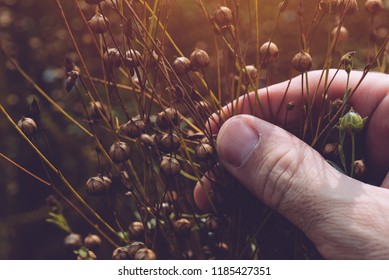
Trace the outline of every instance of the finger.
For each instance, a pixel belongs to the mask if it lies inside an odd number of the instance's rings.
[[[217,148],[221,164],[250,191],[258,198],[285,217],[306,233],[325,257],[332,258],[353,258],[364,255],[369,257],[370,250],[369,246],[373,246],[377,250],[382,250],[376,245],[388,243],[383,236],[377,244],[373,232],[389,230],[389,221],[384,213],[389,209],[387,202],[389,198],[389,192],[381,188],[374,187],[348,177],[332,168],[316,151],[294,136],[279,127],[252,116],[241,115],[230,118],[222,127],[217,138]],[[341,252],[351,254],[346,256],[337,254]],[[389,249],[389,245],[384,248],[387,255]]]
[[[256,93],[252,92],[239,98],[239,99],[224,107],[219,114],[223,120],[220,120],[216,114],[212,118],[210,122],[210,128],[213,133],[217,133],[220,127],[222,121],[227,119],[234,114],[253,114],[254,110],[256,116],[269,121],[269,116],[270,112],[279,112],[274,121],[277,123],[282,123],[286,112],[286,108],[285,104],[292,102],[296,104],[296,109],[288,113],[287,124],[297,124],[301,116],[301,106],[306,99],[315,97],[313,104],[314,109],[321,104],[322,96],[325,85],[325,79],[323,75],[323,71],[319,70],[307,73],[308,81],[308,89],[304,86],[303,91],[301,84],[301,76],[298,76],[288,81],[270,86],[260,90]],[[381,73],[372,73],[367,74],[350,100],[350,104],[363,116],[370,116],[374,111],[377,106],[388,93],[389,81],[389,76]],[[335,77],[328,90],[328,100],[334,100],[338,98],[342,98],[346,90],[347,74],[344,70],[337,71],[334,69],[330,69],[327,81],[331,81],[333,77]],[[350,75],[349,88],[354,89],[363,77],[363,72],[357,71],[352,71]],[[259,104],[260,101],[263,111],[258,105],[253,110],[253,104]]]

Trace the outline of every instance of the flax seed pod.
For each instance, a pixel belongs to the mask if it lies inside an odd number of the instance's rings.
[[[65,89],[68,93],[69,92],[72,90],[76,83],[78,78],[79,78],[79,72],[78,72],[74,70],[70,70],[72,71],[68,72],[65,84]]]
[[[183,75],[189,72],[191,64],[190,60],[188,58],[184,57],[177,57],[174,61],[172,66],[174,71],[175,71],[178,76]]]
[[[35,121],[31,118],[22,117],[18,122],[17,124],[18,126],[27,137],[30,137],[35,134],[37,130],[37,126]]]
[[[106,52],[104,53],[103,58],[104,61],[107,66],[112,67],[119,67],[121,64],[121,57],[120,52],[118,49],[114,48],[108,48]]]
[[[128,67],[137,67],[141,65],[142,60],[142,56],[139,51],[138,51],[134,49],[129,49],[131,50],[127,50],[125,54],[125,62]]]
[[[268,62],[274,60],[278,57],[279,51],[277,46],[275,43],[271,42],[268,41],[261,46],[259,51],[261,56]]]
[[[94,234],[89,234],[85,237],[84,242],[84,244],[88,249],[95,250],[99,248],[102,242],[101,238],[98,235]]]
[[[178,235],[186,235],[190,233],[191,229],[192,226],[190,221],[188,219],[182,218],[181,219],[174,221],[173,222],[173,228],[174,232]]]
[[[195,71],[199,69],[207,67],[209,65],[210,61],[208,54],[203,50],[196,48],[192,53],[190,57],[190,62],[191,68],[194,72]]]
[[[82,248],[75,252],[78,254],[77,259],[78,260],[96,260],[97,258],[96,254],[92,251],[87,249],[88,248]]]
[[[131,152],[130,146],[127,143],[119,141],[112,144],[109,150],[109,155],[114,163],[122,163],[126,161],[130,158]]]
[[[214,150],[212,146],[208,144],[204,143],[201,143],[203,144],[198,145],[195,150],[195,154],[196,158],[200,161],[207,161],[213,158],[214,154]]]
[[[142,223],[138,221],[134,221],[136,222],[132,222],[128,227],[130,237],[135,240],[143,240],[145,232],[144,226],[143,223]]]
[[[161,129],[166,129],[171,128],[179,124],[179,116],[178,111],[174,108],[168,108],[163,111],[157,114],[156,125]]]
[[[177,159],[176,159],[172,157],[164,156],[160,164],[160,169],[163,174],[167,176],[174,176],[178,175],[181,169],[181,167]]]
[[[141,136],[144,133],[145,129],[145,123],[142,119],[138,118],[133,118],[135,119],[132,119],[125,124],[120,127],[120,130],[126,135],[132,138],[137,138]]]
[[[90,102],[87,111],[90,118],[95,119],[101,119],[102,117],[102,115],[106,117],[108,117],[107,111],[107,107],[100,102],[98,101],[94,102]]]
[[[181,144],[178,136],[172,133],[164,133],[157,143],[159,148],[162,152],[167,153],[173,152],[178,150]]]
[[[102,34],[106,32],[108,28],[107,24],[109,23],[108,19],[100,13],[96,13],[91,19],[88,23],[92,31],[98,34]]]
[[[70,249],[72,250],[76,250],[80,248],[83,244],[83,242],[80,234],[72,233],[70,233],[65,237],[64,242],[65,247]]]
[[[347,41],[347,40],[349,36],[348,30],[344,26],[340,26],[342,27],[340,28],[337,40],[339,42],[343,42]],[[333,37],[335,37],[336,36],[338,27],[336,27],[332,30],[331,35]]]
[[[86,191],[89,195],[100,196],[98,195],[103,195],[109,190],[112,183],[112,182],[108,177],[99,175],[98,176],[92,177],[88,179],[85,185],[86,189]]]
[[[339,11],[343,14],[350,16],[354,14],[359,10],[357,1],[355,0],[338,0],[338,3]]]
[[[231,24],[233,17],[231,9],[225,6],[220,6],[214,13],[213,18],[216,23],[221,27]]]
[[[369,13],[373,15],[377,15],[379,13],[384,9],[384,5],[382,0],[367,0],[365,3],[365,10]]]
[[[250,84],[251,80],[254,84],[258,76],[258,71],[254,65],[247,65],[243,70],[242,82],[247,85]]]
[[[339,5],[338,0],[321,0],[319,3],[319,8],[322,12],[327,13],[335,14],[336,13],[339,11]]]
[[[365,174],[367,168],[365,163],[363,159],[361,160],[355,160],[354,163],[354,175],[358,177],[359,177]]]
[[[135,255],[140,249],[147,248],[145,244],[143,242],[135,241],[130,244],[131,245],[126,246],[127,255],[129,259],[135,259]]]
[[[312,59],[308,52],[302,51],[301,51],[294,56],[292,60],[292,67],[296,70],[300,72],[306,72],[310,70],[312,66]]]
[[[156,255],[154,251],[150,249],[146,248],[142,248],[137,251],[134,256],[134,260],[154,260],[156,259]]]

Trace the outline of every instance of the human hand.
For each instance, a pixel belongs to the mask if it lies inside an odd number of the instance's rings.
[[[322,156],[301,140],[279,127],[260,119],[264,115],[258,114],[259,118],[245,114],[250,113],[249,100],[254,101],[254,92],[239,101],[239,112],[243,114],[232,117],[225,122],[219,131],[216,145],[219,157],[223,166],[258,198],[292,222],[306,234],[325,258],[336,259],[389,259],[389,242],[387,236],[389,230],[389,174],[383,181],[381,188],[367,184],[351,178],[337,171],[326,162]],[[387,174],[389,170],[389,150],[386,146],[389,142],[389,75],[376,73],[369,73],[350,100],[350,105],[364,117],[368,116],[368,121],[365,142],[371,168],[377,169],[377,174]],[[287,82],[268,87],[270,99],[267,104],[266,89],[260,90],[258,94],[265,107],[270,106],[275,110],[281,105]],[[297,106],[288,117],[288,122],[295,123],[300,116],[299,106],[302,102],[300,78],[292,80],[285,102],[293,101]],[[329,98],[333,100],[344,95],[346,82],[346,76],[343,71],[338,73],[329,91]],[[205,210],[210,206],[204,188],[210,191],[210,182],[204,179],[205,187],[197,185],[194,194],[195,200],[199,207]],[[309,72],[310,93],[314,91],[320,77],[321,71]],[[352,70],[349,87],[354,89],[363,73]],[[334,71],[330,71],[330,77],[334,75]]]

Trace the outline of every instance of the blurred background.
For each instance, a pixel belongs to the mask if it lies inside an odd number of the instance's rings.
[[[64,80],[66,76],[64,65],[65,57],[71,57],[78,61],[75,51],[55,1],[47,0],[0,0],[0,42],[9,56],[15,59],[31,78],[60,105],[79,121],[83,121],[82,113],[73,96],[64,90]],[[44,220],[48,217],[47,196],[54,193],[48,188],[0,157],[0,259],[73,259],[75,255],[63,247],[63,240],[67,234]],[[0,53],[0,102],[7,110],[15,121],[28,114],[30,104],[34,98],[38,99],[41,112],[41,127],[50,145],[49,149],[41,138],[37,139],[38,144],[53,162],[73,185],[81,188],[90,175],[96,173],[96,163],[90,139],[86,139],[80,130],[66,120],[49,104],[43,100],[32,86],[19,73],[6,56]],[[195,47],[207,50],[211,57],[214,55],[213,32],[201,10],[194,0],[175,1],[169,21],[168,29],[176,43],[185,55],[189,56]],[[273,40],[280,48],[280,56],[274,66],[271,84],[287,79],[293,74],[290,67],[291,58],[300,50],[299,21],[296,11],[299,0],[292,0],[282,16]],[[47,177],[39,158],[4,117],[0,113],[0,152],[42,178]],[[357,14],[346,18],[345,25],[349,32],[349,38],[335,54],[334,65],[337,65],[339,57],[344,53],[356,50],[355,68],[363,69],[366,62],[367,49],[369,44],[370,16],[364,11],[364,1],[358,1],[360,10]],[[92,40],[83,23],[74,4],[76,0],[61,1],[71,27],[75,34],[79,46],[86,59],[90,72],[98,77],[100,61],[92,44]],[[239,12],[239,25],[240,39],[247,49],[246,64],[254,64],[256,51],[254,20],[254,0],[240,1]],[[266,42],[273,31],[279,1],[269,0],[259,0],[260,30],[260,43]],[[324,20],[315,37],[311,50],[315,69],[321,68],[327,45],[329,30],[334,26]],[[73,229],[84,236],[94,230],[63,203],[65,215]],[[387,36],[389,25],[389,1],[385,1],[386,9],[375,21],[378,42]],[[304,1],[306,25],[311,19],[316,1]],[[92,18],[95,8],[82,0],[78,0],[87,19]],[[220,1],[205,1],[207,10],[211,13]],[[215,80],[215,66],[211,65],[206,71],[210,81]],[[165,47],[166,56],[174,61],[174,52],[168,43]],[[102,254],[112,252],[112,247],[106,245],[101,248]]]

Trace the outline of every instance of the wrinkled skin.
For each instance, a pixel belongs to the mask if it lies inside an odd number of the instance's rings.
[[[248,115],[251,111],[249,105],[254,99],[254,93],[249,94],[239,100],[238,105],[240,115],[229,118],[230,105],[225,107],[223,112],[227,120],[220,129],[214,122],[210,128],[214,132],[218,132],[217,149],[220,160],[223,166],[258,198],[285,217],[303,231],[312,241],[323,256],[329,259],[389,259],[389,241],[387,235],[389,231],[389,105],[389,75],[371,72],[367,75],[350,100],[350,105],[363,117],[368,117],[365,139],[369,165],[383,181],[380,187],[367,184],[351,178],[337,171],[328,164],[321,155],[301,140],[279,127],[264,120],[264,115],[259,112],[256,116]],[[288,124],[297,124],[300,117],[302,97],[301,90],[301,77],[296,77],[292,81],[284,103],[282,100],[288,81],[268,88],[269,100],[265,88],[257,92],[265,108],[270,105],[275,113],[281,104],[292,101],[296,104],[296,108],[288,113]],[[346,73],[340,70],[329,90],[329,99],[343,98],[346,84]],[[211,185],[204,177],[204,185],[197,184],[193,195],[199,208],[206,210],[210,207],[205,192],[210,190]],[[321,71],[314,71],[309,73],[310,94],[314,92],[319,80]],[[349,87],[354,88],[362,76],[362,72],[352,71]],[[314,103],[314,110],[321,105],[320,93]],[[279,116],[285,116],[284,105]],[[336,71],[331,70],[330,79]],[[274,123],[282,123],[281,118]]]

